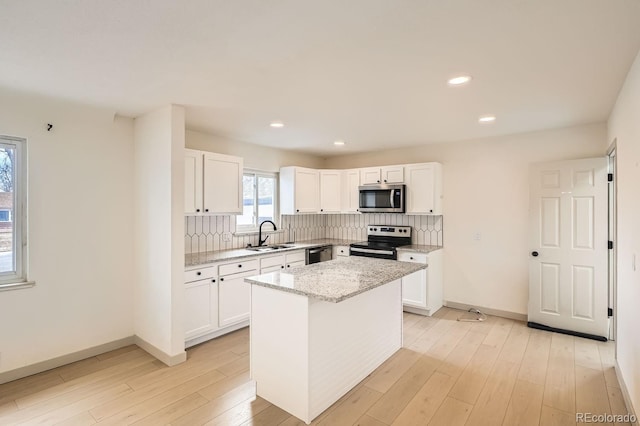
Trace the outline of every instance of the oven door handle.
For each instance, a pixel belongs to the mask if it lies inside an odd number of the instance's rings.
[[[394,201],[394,191],[392,188],[390,191],[390,202],[391,208],[395,208],[396,207]]]
[[[351,251],[365,253],[376,254],[380,254],[393,255],[394,253],[393,251],[387,250],[381,250],[367,249],[363,248],[351,247]]]

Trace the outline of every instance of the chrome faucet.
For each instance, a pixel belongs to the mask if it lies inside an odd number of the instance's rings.
[[[273,230],[276,231],[277,229],[276,225],[273,221],[269,220],[266,220],[262,222],[259,227],[259,242],[258,247],[262,246],[266,241],[269,237],[269,235],[267,235],[263,240],[262,237],[262,227],[264,224],[265,223],[271,223],[273,226]]]

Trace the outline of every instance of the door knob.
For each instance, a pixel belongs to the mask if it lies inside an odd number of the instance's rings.
[[[534,251],[530,254],[534,257],[536,257],[540,254],[536,251]]]

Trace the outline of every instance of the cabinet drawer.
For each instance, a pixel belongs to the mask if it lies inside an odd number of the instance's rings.
[[[339,256],[349,256],[349,247],[347,246],[334,246],[334,257]]]
[[[410,262],[417,263],[421,263],[428,264],[428,255],[423,253],[415,253],[401,252],[403,253],[398,253],[398,261]]]
[[[279,265],[269,266],[270,267],[261,268],[260,274],[264,274],[272,272],[279,272],[283,270],[284,269],[284,265],[280,264]]]
[[[249,260],[242,262],[237,262],[221,265],[219,267],[219,275],[222,276],[244,272],[256,270],[258,269],[258,259]]]
[[[215,265],[210,267],[202,268],[185,271],[185,275],[184,282],[190,282],[198,280],[201,280],[209,278],[213,278],[217,276],[216,269]]]
[[[300,266],[305,266],[305,261],[303,260],[301,261],[291,262],[286,264],[286,267],[284,272],[289,269]]]
[[[265,257],[260,259],[260,266],[262,272],[265,268],[267,268],[275,266],[280,266],[284,264],[285,260],[283,255],[276,255],[278,256],[273,256]]]
[[[305,252],[306,251],[302,250],[301,251],[297,251],[290,253],[286,253],[285,256],[286,260],[285,261],[286,264],[290,264],[296,262],[302,261],[303,263],[305,260]]]

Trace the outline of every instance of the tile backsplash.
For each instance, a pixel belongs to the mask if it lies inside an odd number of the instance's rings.
[[[309,215],[281,216],[281,225],[275,233],[268,232],[269,239],[266,243],[273,244],[323,238],[334,238],[361,241],[366,240],[366,226],[370,224],[383,225],[401,225],[413,227],[412,243],[443,246],[443,221],[442,216],[410,216],[402,214],[367,214]],[[187,254],[246,247],[249,243],[253,245],[258,245],[258,233],[234,234],[236,227],[236,217],[232,215],[222,216],[185,216],[185,250]],[[270,225],[265,225],[265,230],[270,229]]]

